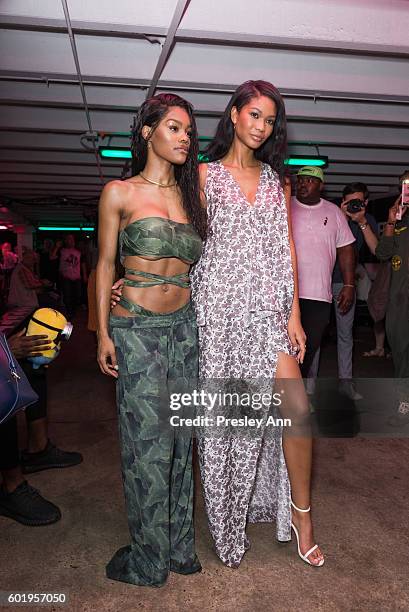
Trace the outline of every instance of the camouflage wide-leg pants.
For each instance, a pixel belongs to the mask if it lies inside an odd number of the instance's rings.
[[[139,308],[140,313],[134,317],[111,316],[110,322],[112,338],[115,344],[119,370],[117,389],[123,482],[131,540],[131,544],[118,550],[107,566],[107,574],[109,578],[139,585],[162,586],[171,570],[185,575],[201,570],[194,548],[192,451],[192,437],[190,429],[170,426],[169,394],[177,390],[188,391],[193,380],[197,378],[198,347],[196,322],[192,308],[189,304],[173,313],[159,314]]]

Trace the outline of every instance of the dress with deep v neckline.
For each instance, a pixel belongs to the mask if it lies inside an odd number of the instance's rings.
[[[192,299],[196,312],[199,335],[199,380],[206,393],[242,392],[241,380],[257,393],[271,392],[273,387],[279,352],[295,355],[288,335],[288,322],[293,300],[293,279],[286,203],[278,174],[267,164],[263,164],[254,206],[249,205],[233,175],[218,161],[208,163],[204,191],[207,202],[208,232],[201,258],[191,271]],[[198,452],[206,508],[210,530],[218,556],[228,566],[237,567],[249,545],[246,533],[246,522],[275,522],[277,539],[282,542],[291,539],[290,489],[287,471],[282,449],[281,428],[262,426],[253,436],[223,427],[221,431],[205,426],[198,435]],[[223,411],[223,405],[215,405],[212,414],[213,419]],[[232,415],[239,415],[240,407],[234,406]]]
[[[263,177],[264,168],[264,164],[265,163],[261,162],[259,178],[258,180],[253,203],[248,199],[243,190],[239,182],[235,177],[231,171],[227,168],[221,160],[218,160],[218,162],[221,166],[225,172],[226,172],[236,185],[243,199],[249,207],[254,208],[257,202],[260,189]]]

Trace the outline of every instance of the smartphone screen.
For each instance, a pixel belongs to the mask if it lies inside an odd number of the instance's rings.
[[[409,204],[409,179],[408,181],[407,179],[402,182],[402,205],[405,206],[405,205],[408,206]]]
[[[397,220],[401,220],[403,215],[405,211],[405,207],[409,205],[409,180],[405,179],[402,183],[402,195],[401,204],[399,205],[396,217]]]

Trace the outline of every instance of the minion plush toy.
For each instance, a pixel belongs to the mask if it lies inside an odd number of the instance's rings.
[[[28,325],[26,335],[30,336],[40,334],[48,336],[48,340],[52,347],[51,349],[44,352],[39,356],[35,357],[28,357],[28,360],[32,362],[34,370],[42,366],[46,366],[54,360],[59,355],[61,339],[68,340],[72,332],[73,327],[60,312],[50,308],[42,308],[36,310],[31,317]]]

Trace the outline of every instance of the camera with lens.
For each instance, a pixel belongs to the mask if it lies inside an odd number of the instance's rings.
[[[365,208],[365,204],[363,200],[356,198],[358,199],[353,199],[348,202],[346,211],[352,214],[357,213],[364,209]]]

